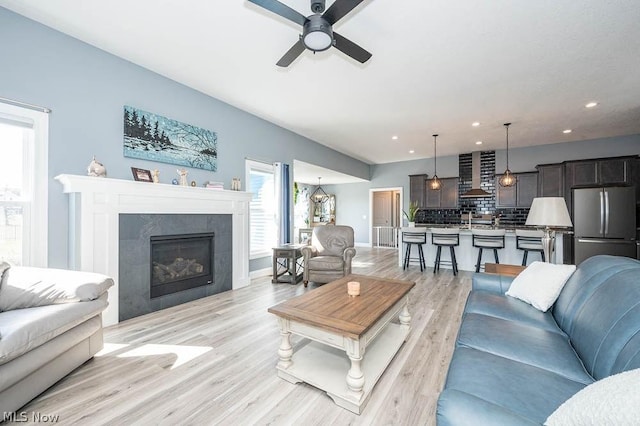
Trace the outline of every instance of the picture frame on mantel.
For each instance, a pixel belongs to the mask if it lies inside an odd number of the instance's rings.
[[[131,167],[131,170],[135,181],[148,182],[153,182],[153,179],[150,170],[142,169],[141,168]]]

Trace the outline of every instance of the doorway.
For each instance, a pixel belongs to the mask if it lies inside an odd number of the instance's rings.
[[[373,247],[398,248],[398,230],[401,225],[402,219],[401,215],[402,197],[402,187],[395,187],[393,188],[370,189],[370,239]]]

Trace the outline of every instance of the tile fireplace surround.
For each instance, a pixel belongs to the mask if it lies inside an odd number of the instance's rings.
[[[246,192],[218,190],[93,177],[63,174],[55,177],[63,186],[63,192],[69,194],[69,231],[70,269],[91,271],[105,274],[114,278],[115,286],[109,290],[109,307],[103,312],[103,322],[105,326],[118,323],[119,303],[119,215],[135,213],[154,214],[228,214],[232,216],[232,288],[237,289],[249,285],[249,203],[252,195]]]

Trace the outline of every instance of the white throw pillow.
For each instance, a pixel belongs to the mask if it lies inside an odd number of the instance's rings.
[[[514,279],[506,295],[519,299],[531,305],[544,313],[551,307],[558,297],[566,282],[576,269],[576,265],[559,265],[537,261],[532,263]]]
[[[547,426],[592,425],[598,425],[635,426],[640,424],[640,369],[636,369],[610,376],[585,387],[566,401],[551,414],[543,424]]]

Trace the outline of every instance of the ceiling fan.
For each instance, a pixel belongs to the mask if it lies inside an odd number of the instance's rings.
[[[306,49],[316,52],[327,50],[332,46],[361,63],[365,62],[373,55],[351,41],[332,30],[332,26],[362,2],[364,0],[336,0],[325,12],[325,0],[311,0],[311,10],[313,14],[307,17],[286,5],[276,0],[249,0],[249,1],[302,26],[303,32],[299,39],[284,55],[276,64],[281,67],[287,67]]]

